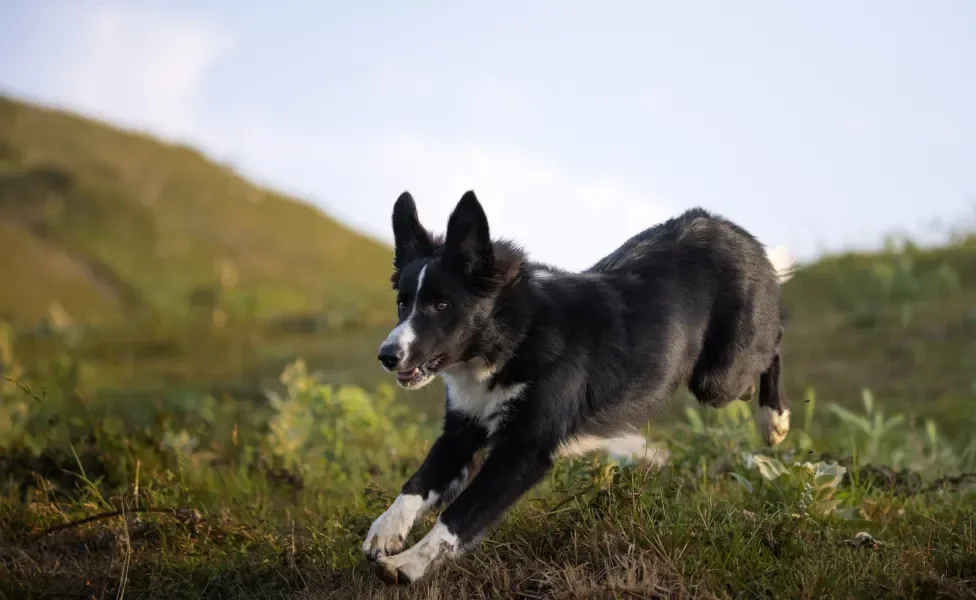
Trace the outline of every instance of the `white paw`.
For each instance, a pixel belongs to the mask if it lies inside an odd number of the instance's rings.
[[[434,566],[444,558],[456,555],[458,547],[458,538],[450,532],[446,526],[438,520],[429,533],[411,548],[398,554],[377,559],[377,574],[385,582],[389,584],[409,584],[418,581]]]
[[[789,409],[784,409],[782,413],[775,412],[772,408],[763,406],[759,414],[757,421],[759,432],[765,443],[772,447],[783,441],[788,433],[790,425],[789,421],[790,413]]]
[[[424,509],[425,503],[420,495],[404,495],[400,494],[388,509],[375,520],[371,526],[362,547],[363,554],[370,560],[374,561],[382,557],[395,554],[403,550],[406,538],[410,531],[416,519]]]

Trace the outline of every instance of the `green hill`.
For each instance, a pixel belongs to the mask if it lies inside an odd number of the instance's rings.
[[[390,251],[382,245],[343,226],[310,205],[251,184],[229,168],[213,162],[192,149],[117,130],[102,123],[0,96],[0,315],[8,320],[29,323],[45,316],[52,301],[60,303],[70,314],[101,322],[139,314],[181,315],[192,307],[211,302],[224,283],[229,285],[236,301],[263,315],[286,311],[340,311],[355,307],[361,317],[370,318],[370,308],[388,302],[388,282],[376,274],[390,267]]]
[[[795,404],[801,402],[808,388],[815,389],[818,399],[859,406],[863,389],[870,389],[877,399],[907,412],[936,419],[947,429],[962,433],[971,429],[976,415],[976,235],[961,235],[943,247],[921,248],[908,242],[874,253],[852,253],[826,257],[801,269],[785,288],[785,299],[793,319],[786,337],[787,383]]]

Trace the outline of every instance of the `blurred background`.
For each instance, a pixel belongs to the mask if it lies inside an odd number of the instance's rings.
[[[788,452],[827,448],[899,469],[961,468],[976,458],[976,122],[976,5],[966,1],[724,2],[375,3],[6,0],[0,10],[0,480],[11,499],[33,488],[78,499],[77,467],[91,484],[84,501],[115,506],[149,497],[149,481],[182,483],[156,492],[156,504],[256,510],[317,506],[303,517],[335,535],[322,551],[331,565],[353,565],[363,529],[384,503],[362,500],[367,483],[393,492],[416,465],[440,424],[441,383],[412,394],[395,390],[374,355],[395,319],[390,219],[393,201],[404,189],[414,193],[425,226],[443,232],[450,210],[466,189],[478,192],[496,236],[515,238],[537,259],[572,269],[586,268],[633,234],[695,205],[730,217],[771,246],[787,246],[802,266],[783,290],[792,319],[785,343],[786,388],[795,408]],[[724,413],[700,413],[684,392],[657,424],[663,432],[686,431],[700,450],[713,440],[723,461],[729,447],[759,447],[754,428],[706,428],[755,407],[737,404]],[[41,528],[59,514],[87,514],[84,502],[7,520],[0,505],[0,533]],[[345,493],[360,512],[359,526],[323,522],[330,502]],[[701,457],[686,455],[692,473]]]
[[[449,3],[357,5],[75,1],[5,2],[0,31],[0,317],[5,324],[5,360],[54,387],[52,370],[67,370],[73,392],[91,401],[121,402],[130,411],[210,394],[262,399],[285,365],[301,356],[329,382],[373,387],[387,382],[373,352],[396,315],[389,286],[391,203],[404,188],[414,193],[427,226],[441,231],[452,206],[466,189],[475,189],[486,206],[494,234],[516,238],[536,259],[583,269],[639,230],[697,204],[730,216],[770,245],[787,245],[805,266],[785,291],[795,320],[788,341],[790,394],[802,396],[811,385],[838,402],[859,401],[864,386],[953,428],[964,424],[953,416],[973,399],[976,265],[973,239],[976,144],[975,9],[965,3],[872,2],[802,6],[762,1],[745,7],[659,3],[461,6]],[[438,410],[440,395],[434,387],[402,401]]]

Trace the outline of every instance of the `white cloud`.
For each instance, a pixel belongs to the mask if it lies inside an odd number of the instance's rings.
[[[229,37],[215,27],[198,21],[116,5],[108,5],[76,13],[78,38],[71,41],[71,51],[67,54],[60,74],[66,103],[85,111],[94,113],[124,124],[146,128],[173,138],[193,133],[202,86],[208,73],[232,47]]]

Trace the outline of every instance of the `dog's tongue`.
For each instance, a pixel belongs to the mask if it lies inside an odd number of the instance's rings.
[[[410,379],[417,374],[418,370],[416,367],[411,369],[397,372],[397,376],[401,381],[405,381]]]

